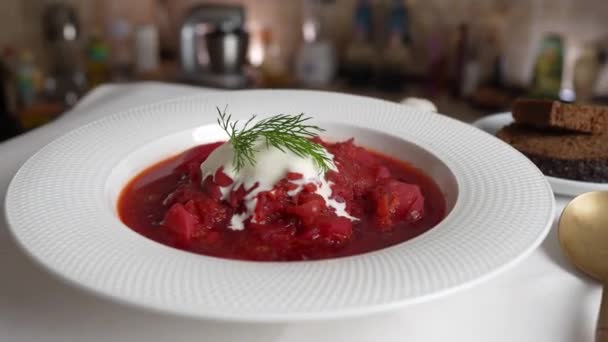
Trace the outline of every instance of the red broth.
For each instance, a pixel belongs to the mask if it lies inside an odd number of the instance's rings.
[[[198,146],[154,165],[137,175],[123,190],[118,201],[118,210],[121,220],[134,231],[161,244],[200,254],[231,259],[273,261],[316,260],[354,255],[386,248],[413,238],[431,229],[444,218],[446,210],[445,199],[435,182],[420,170],[406,163],[355,145],[350,141],[332,144],[319,141],[333,154],[340,173],[329,171],[326,178],[332,182],[332,197],[346,204],[347,211],[360,220],[353,221],[337,216],[311,193],[304,191],[294,197],[289,197],[285,194],[290,189],[287,179],[278,183],[271,194],[262,192],[258,196],[256,215],[265,218],[255,222],[246,221],[245,230],[232,230],[227,227],[232,214],[239,211],[238,204],[230,204],[210,194],[218,192],[212,176],[201,183],[200,165],[221,142]]]

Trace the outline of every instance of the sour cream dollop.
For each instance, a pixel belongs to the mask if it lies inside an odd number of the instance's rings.
[[[317,187],[316,193],[323,197],[327,205],[335,210],[336,215],[345,217],[351,220],[357,220],[345,211],[345,204],[330,198],[332,193],[331,184],[317,168],[312,158],[308,157],[301,157],[288,150],[283,151],[273,146],[268,145],[262,140],[258,140],[255,144],[255,151],[254,156],[255,164],[247,163],[237,173],[233,163],[235,153],[232,145],[229,141],[223,144],[211,153],[207,159],[200,166],[203,180],[210,176],[214,176],[218,169],[223,168],[223,173],[233,180],[232,184],[220,188],[223,200],[227,200],[231,193],[237,190],[242,184],[246,191],[253,190],[244,197],[246,211],[232,215],[229,228],[236,230],[244,230],[244,222],[253,215],[257,202],[257,195],[261,192],[270,190],[281,180],[285,178],[289,172],[302,174],[303,178],[291,182],[300,186],[297,189],[289,192],[289,196],[295,196],[302,188],[303,184],[314,183]],[[322,149],[331,160],[330,169],[337,172],[338,170],[333,160],[333,156],[327,150]]]

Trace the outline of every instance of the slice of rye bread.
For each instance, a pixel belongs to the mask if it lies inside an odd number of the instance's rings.
[[[594,135],[566,132],[556,132],[537,129],[515,123],[504,127],[497,132],[497,137],[510,144],[529,158],[545,175],[575,180],[604,183],[608,181],[608,135]]]
[[[513,118],[518,123],[525,124],[541,128],[552,128],[580,132],[598,134],[608,133],[608,107],[602,106],[570,104],[562,103],[558,101],[553,101],[529,99],[519,99],[514,104],[512,111]]]

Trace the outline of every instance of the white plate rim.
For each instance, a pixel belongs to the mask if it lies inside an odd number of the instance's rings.
[[[24,239],[15,215],[15,200],[20,186],[24,186],[22,175],[34,161],[48,153],[63,139],[68,139],[96,125],[102,125],[128,114],[178,104],[184,101],[205,101],[217,96],[226,98],[226,94],[212,94],[201,96],[194,96],[163,102],[116,114],[110,117],[99,120],[72,131],[43,148],[28,160],[17,173],[11,182],[6,198],[5,209],[11,230],[16,240],[31,257],[53,273],[85,289],[112,299],[158,311],[209,319],[267,322],[336,318],[361,315],[395,308],[431,299],[470,287],[507,269],[523,259],[541,243],[551,226],[555,204],[550,188],[538,170],[527,160],[517,159],[516,155],[510,155],[516,162],[527,166],[526,175],[533,179],[540,197],[545,201],[542,205],[543,224],[536,224],[534,239],[526,242],[526,247],[518,251],[517,255],[488,270],[465,281],[420,295],[380,304],[323,311],[271,314],[264,313],[254,315],[250,313],[240,314],[236,312],[220,313],[209,311],[176,309],[170,305],[148,302],[117,295],[112,291],[105,291],[90,284],[84,284],[72,275],[66,275],[65,269],[61,269],[40,258],[36,251]],[[232,93],[228,96],[232,99],[242,96],[278,95],[297,98],[321,98],[325,100],[335,100],[343,104],[348,102],[365,103],[407,113],[413,117],[420,117],[432,118],[432,122],[442,122],[448,125],[455,125],[464,130],[467,125],[441,115],[417,112],[388,102],[349,95],[310,91],[261,91],[245,91]],[[498,146],[502,153],[511,153],[504,143],[493,138],[487,141]],[[422,146],[434,150],[434,145],[427,142]],[[367,254],[351,258],[363,260],[367,259]]]

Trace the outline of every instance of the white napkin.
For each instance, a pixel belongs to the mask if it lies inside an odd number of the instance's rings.
[[[2,210],[0,217],[0,341],[45,341],[52,342],[75,341],[297,341],[436,341],[573,342],[592,341],[600,294],[599,286],[575,271],[561,254],[554,229],[539,249],[521,263],[488,281],[446,297],[386,313],[353,319],[319,322],[261,325],[209,322],[163,315],[125,306],[93,295],[60,281],[36,265],[20,251],[7,233]],[[198,88],[150,83],[125,85],[107,85],[95,89],[75,108],[54,122],[24,135],[0,144],[0,192],[3,198],[8,183],[21,164],[38,149],[69,130],[108,114],[157,101],[209,91]],[[559,198],[557,208],[559,213],[566,200]]]

